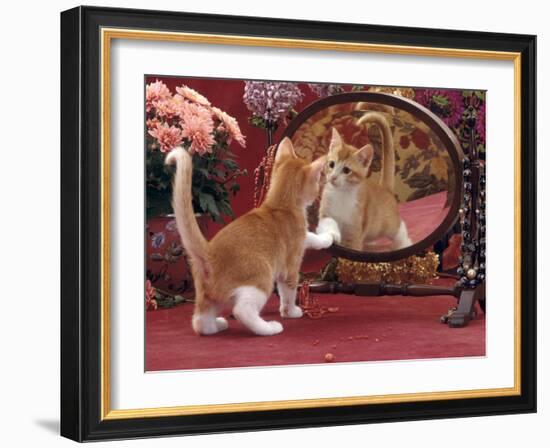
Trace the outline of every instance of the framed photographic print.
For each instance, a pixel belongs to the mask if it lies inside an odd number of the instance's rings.
[[[80,7],[61,13],[62,322],[61,335],[61,435],[80,441],[532,412],[536,412],[536,347],[535,36],[103,8]]]

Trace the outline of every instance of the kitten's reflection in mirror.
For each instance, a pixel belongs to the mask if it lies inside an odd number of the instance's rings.
[[[407,226],[401,217],[397,199],[394,193],[395,179],[395,153],[392,132],[389,124],[384,115],[378,112],[367,112],[358,121],[358,126],[368,126],[373,125],[379,127],[382,137],[382,166],[379,181],[374,181],[367,176],[374,157],[374,147],[370,144],[357,148],[345,142],[337,129],[333,127],[325,170],[326,183],[320,200],[319,217],[322,224],[324,218],[331,218],[337,223],[341,238],[341,245],[356,250],[363,250],[380,238],[386,237],[391,240],[391,250],[398,250],[412,245],[408,233]]]
[[[308,212],[310,228],[335,235],[335,242],[346,248],[364,252],[388,252],[407,248],[423,241],[437,231],[447,218],[456,198],[456,176],[451,154],[438,135],[437,129],[424,120],[424,115],[381,103],[352,101],[331,104],[317,109],[297,123],[291,137],[298,154],[308,160],[326,157],[322,192]]]

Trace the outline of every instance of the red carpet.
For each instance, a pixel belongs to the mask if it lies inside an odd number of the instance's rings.
[[[337,312],[326,314],[319,320],[307,318],[282,320],[285,329],[281,334],[270,337],[259,337],[253,335],[234,319],[229,319],[229,330],[213,336],[197,336],[192,330],[190,323],[193,304],[184,304],[171,309],[146,312],[146,371],[323,363],[327,353],[333,354],[335,362],[417,359],[448,357],[485,356],[485,319],[482,313],[465,328],[453,329],[439,322],[439,317],[457,302],[452,297],[440,296],[414,298],[398,296],[373,298],[353,296],[316,294],[319,304],[338,308]],[[278,302],[273,295],[262,314],[268,320],[281,320],[278,314]]]

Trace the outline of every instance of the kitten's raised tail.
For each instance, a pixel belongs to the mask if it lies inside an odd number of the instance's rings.
[[[383,153],[382,168],[380,184],[386,186],[390,191],[394,192],[395,180],[395,156],[392,131],[385,116],[378,112],[366,112],[358,121],[359,126],[364,123],[374,123],[380,128],[383,138]]]
[[[183,245],[195,268],[199,269],[204,276],[208,276],[210,269],[208,258],[208,243],[201,231],[195,218],[192,202],[191,185],[192,187],[192,160],[190,155],[181,147],[176,147],[167,156],[164,163],[168,165],[176,164],[176,172],[173,184],[172,206],[174,211],[178,231]]]

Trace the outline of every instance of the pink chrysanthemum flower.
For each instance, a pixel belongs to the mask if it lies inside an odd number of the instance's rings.
[[[189,104],[190,104],[189,101],[182,96],[176,93],[172,99],[172,101],[173,107],[176,109],[180,118],[184,116],[185,111]]]
[[[147,119],[146,122],[147,130],[149,131],[155,129],[161,124],[160,119],[159,121],[157,117],[155,117],[151,119]]]
[[[165,123],[156,126],[156,128],[150,130],[147,132],[159,142],[161,152],[168,152],[174,148],[182,143],[184,137],[181,130],[174,126],[170,126]]]
[[[146,85],[146,112],[150,112],[153,107],[155,102],[159,101],[163,101],[171,98],[171,93],[167,86],[161,81],[157,81]]]
[[[156,101],[153,104],[154,107],[158,116],[162,118],[167,120],[171,120],[176,117],[180,116],[181,110],[179,105],[177,101],[176,101],[171,97],[168,99]]]
[[[211,105],[207,98],[200,94],[196,91],[184,85],[176,88],[177,93],[186,99],[192,102],[207,107]]]
[[[214,124],[210,110],[197,104],[187,103],[183,110],[183,116],[180,123],[183,137],[189,140],[190,144],[189,149],[192,154],[196,152],[201,155],[212,152],[212,147],[215,142],[213,134]]]
[[[244,148],[246,145],[245,138],[241,131],[236,119],[225,112],[216,107],[213,107],[212,110],[214,114],[228,134],[230,138],[236,141]]]

